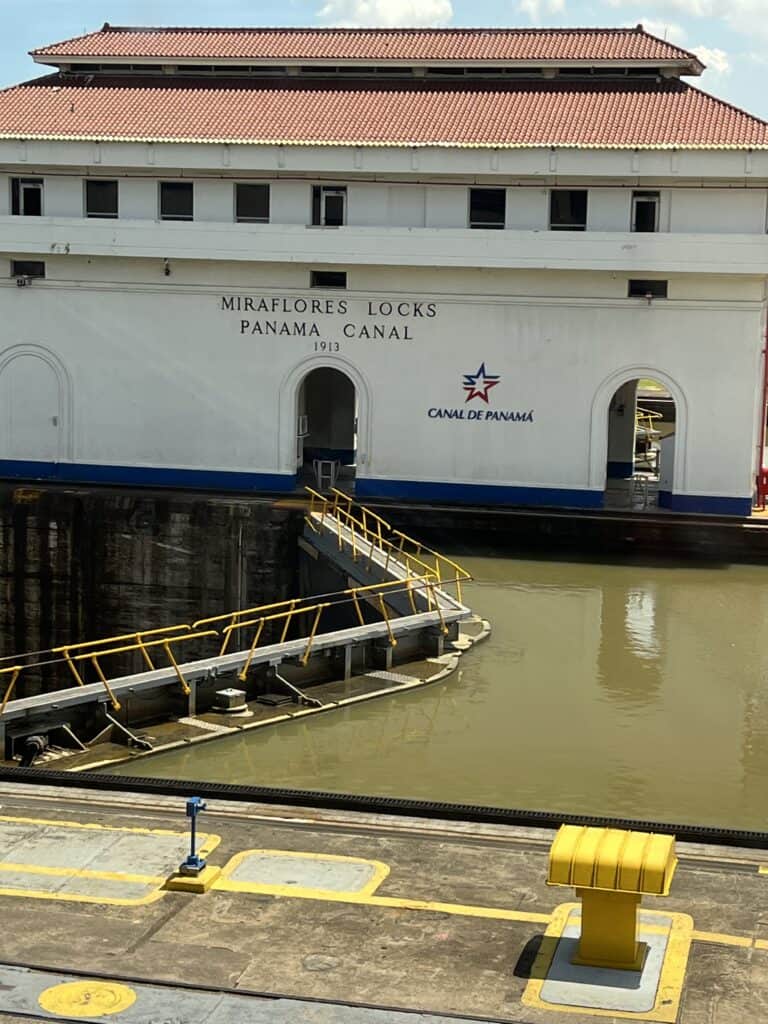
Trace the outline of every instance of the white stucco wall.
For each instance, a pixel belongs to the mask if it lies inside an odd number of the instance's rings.
[[[670,230],[674,232],[749,233],[764,233],[766,229],[766,198],[764,190],[722,189],[692,190],[683,189],[674,191],[671,198],[671,213]]]
[[[720,300],[645,303],[622,298],[560,298],[559,275],[549,278],[551,296],[454,294],[438,272],[422,270],[412,282],[391,269],[378,276],[380,289],[360,292],[194,287],[158,275],[155,284],[97,284],[70,289],[50,280],[25,289],[0,285],[0,354],[16,345],[40,345],[60,361],[72,383],[70,460],[89,465],[183,468],[252,473],[294,472],[296,396],[303,373],[318,365],[337,366],[359,383],[359,478],[601,491],[606,479],[608,401],[621,382],[653,375],[683,396],[676,435],[685,439],[675,463],[675,493],[746,499],[751,493],[759,370],[761,303]],[[309,303],[307,314],[222,310],[222,295],[244,299]],[[269,336],[251,332],[257,322],[316,324],[317,336]],[[466,401],[465,374],[475,374],[481,366],[500,379],[483,400]],[[399,338],[346,337],[378,325],[397,330]],[[506,422],[488,413],[528,413],[532,422]],[[371,315],[382,301],[395,304],[390,315]],[[459,410],[465,419],[433,415],[429,410]],[[20,456],[7,450],[0,433],[0,460]],[[41,432],[48,412],[40,408]],[[313,315],[312,300],[322,304]]]

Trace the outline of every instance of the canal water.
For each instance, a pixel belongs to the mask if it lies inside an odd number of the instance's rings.
[[[528,560],[489,551],[482,557],[455,552],[475,578],[465,591],[469,605],[493,622],[493,637],[463,657],[460,672],[440,685],[180,751],[138,760],[119,769],[120,773],[423,798],[468,803],[764,829],[768,827],[768,573],[761,566],[683,566]]]

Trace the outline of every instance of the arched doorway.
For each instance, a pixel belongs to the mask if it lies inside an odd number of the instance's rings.
[[[667,386],[656,378],[644,377],[625,381],[614,392],[608,405],[605,507],[628,507],[636,511],[652,510],[665,504],[665,497],[673,492],[674,487],[678,416],[677,403]]]
[[[316,486],[326,485],[331,477],[341,487],[354,481],[357,462],[358,398],[354,382],[346,373],[333,367],[321,366],[308,372],[299,385],[297,401],[297,470],[302,481],[312,481]]]
[[[10,349],[0,355],[0,459],[7,460],[55,464],[68,455],[69,413],[69,391],[66,373],[52,354],[39,346],[25,345]]]

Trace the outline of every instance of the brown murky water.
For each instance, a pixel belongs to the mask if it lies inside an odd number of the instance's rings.
[[[441,685],[262,731],[138,761],[123,768],[124,773],[427,798],[450,801],[760,828],[768,828],[768,570],[759,566],[669,567],[522,560],[503,557],[461,558],[476,579],[467,589],[468,603],[494,623],[493,637],[463,658],[461,672]]]

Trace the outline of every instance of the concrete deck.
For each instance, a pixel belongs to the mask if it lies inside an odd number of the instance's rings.
[[[163,890],[163,877],[184,850],[185,814],[178,799],[0,785],[0,905],[4,922],[0,972],[0,1021],[101,1019],[136,1024],[249,1021],[376,1024],[442,1024],[445,1017],[539,1024],[651,1020],[697,1024],[739,1024],[768,1017],[768,852],[679,845],[681,863],[669,899],[645,900],[641,924],[671,949],[656,991],[633,994],[636,1010],[607,1009],[593,977],[593,1009],[570,1006],[574,974],[552,978],[558,949],[571,940],[579,921],[571,890],[544,886],[551,832],[219,802],[200,819],[210,861],[223,869],[211,892],[195,895]]]

